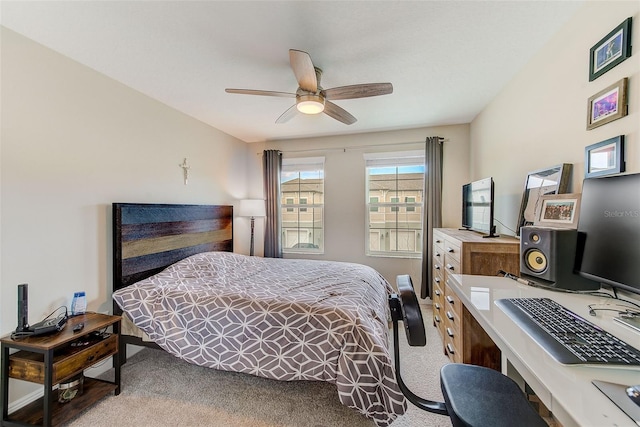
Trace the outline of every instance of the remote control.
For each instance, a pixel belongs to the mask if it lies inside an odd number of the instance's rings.
[[[76,325],[72,328],[73,332],[77,332],[83,329],[84,325],[84,323],[80,323]]]

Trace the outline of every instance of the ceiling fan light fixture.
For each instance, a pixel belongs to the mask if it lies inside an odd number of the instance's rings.
[[[298,111],[304,114],[310,114],[308,115],[318,114],[324,111],[324,97],[321,95],[310,94],[308,95],[298,95],[296,106]]]

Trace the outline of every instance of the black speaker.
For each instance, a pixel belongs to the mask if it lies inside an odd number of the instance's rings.
[[[600,284],[582,277],[574,273],[579,260],[582,248],[579,242],[577,230],[573,229],[559,229],[527,226],[521,228],[520,239],[520,272],[522,277],[543,286],[559,289],[575,291],[583,291],[596,290],[600,288]]]

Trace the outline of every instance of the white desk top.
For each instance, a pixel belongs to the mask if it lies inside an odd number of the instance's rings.
[[[635,347],[640,349],[640,333],[626,326],[612,320],[615,312],[599,311],[597,317],[589,316],[587,304],[615,304],[614,299],[552,291],[520,284],[511,279],[500,277],[461,275],[450,275],[449,285],[474,317],[501,350],[504,358],[508,360],[560,422],[566,427],[575,425],[600,427],[611,426],[637,426],[634,422],[591,383],[592,379],[627,385],[640,384],[640,367],[585,366],[561,365],[513,322],[510,317],[494,304],[496,299],[519,297],[548,297]]]

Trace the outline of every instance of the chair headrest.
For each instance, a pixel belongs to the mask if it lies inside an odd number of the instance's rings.
[[[408,342],[410,346],[422,346],[426,345],[426,336],[423,319],[419,304],[413,286],[410,275],[397,275],[396,282],[398,293],[398,298],[400,302],[400,309],[402,313],[402,317]]]

